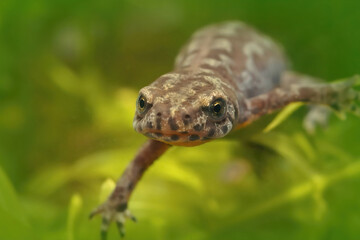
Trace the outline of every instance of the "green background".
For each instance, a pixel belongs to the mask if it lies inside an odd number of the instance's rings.
[[[283,44],[295,70],[329,80],[338,79],[360,73],[360,1],[328,0],[291,1],[287,0],[208,1],[122,0],[1,0],[0,5],[0,240],[25,239],[99,239],[100,218],[88,221],[88,213],[99,203],[101,185],[107,186],[118,177],[146,138],[132,130],[132,120],[138,90],[171,69],[177,52],[192,32],[204,25],[225,20],[241,20],[254,26]],[[302,121],[307,109],[303,107],[267,135],[261,132],[273,116],[267,117],[226,138],[193,148],[173,147],[146,174],[136,189],[129,206],[140,222],[126,224],[128,239],[327,239],[360,239],[360,120],[350,115],[344,122],[333,115],[327,128],[310,135],[302,129]],[[113,225],[109,233],[109,239],[120,239]]]

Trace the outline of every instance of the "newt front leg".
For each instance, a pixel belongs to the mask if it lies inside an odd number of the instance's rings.
[[[107,200],[90,214],[90,218],[98,214],[102,214],[102,222],[101,235],[102,239],[106,239],[107,231],[109,226],[112,221],[116,221],[120,234],[123,236],[125,232],[124,229],[124,223],[127,217],[135,221],[137,221],[127,208],[127,203],[137,183],[150,165],[168,149],[171,145],[150,139],[142,147],[117,182],[114,190]]]
[[[360,116],[360,92],[354,89],[355,87],[360,86],[360,78],[357,76],[341,81],[330,83],[320,83],[308,76],[290,72],[285,72],[282,77],[282,85],[268,92],[246,100],[246,110],[244,118],[244,123],[251,122],[263,115],[267,114],[282,108],[288,104],[294,102],[305,102],[311,104],[318,104],[327,106],[341,114],[348,112]]]

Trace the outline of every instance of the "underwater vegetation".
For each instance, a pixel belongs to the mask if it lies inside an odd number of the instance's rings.
[[[21,239],[99,239],[100,217],[89,221],[88,216],[92,208],[104,200],[113,187],[114,183],[146,138],[133,130],[132,123],[138,90],[171,69],[177,52],[192,32],[202,26],[219,21],[236,19],[248,22],[283,44],[295,70],[331,81],[360,73],[360,32],[358,28],[360,3],[353,1],[259,1],[159,1],[122,0],[88,1],[3,0],[0,6],[0,239],[12,240]],[[152,166],[140,182],[131,199],[129,208],[138,219],[137,223],[127,222],[126,227],[128,239],[357,239],[359,235],[360,213],[359,201],[360,197],[360,119],[348,114],[344,120],[333,114],[326,129],[318,128],[314,134],[307,134],[301,124],[308,110],[306,106],[291,105],[283,111],[267,116],[225,138],[192,148],[173,147]],[[116,227],[112,225],[107,239],[119,239]]]

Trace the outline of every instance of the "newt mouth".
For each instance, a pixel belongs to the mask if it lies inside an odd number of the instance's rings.
[[[155,140],[157,140],[171,145],[186,146],[194,146],[202,144],[211,140],[212,139],[207,139],[202,136],[198,133],[185,131],[180,132],[172,131],[166,131],[168,132],[160,131],[148,131],[143,133],[146,136]]]

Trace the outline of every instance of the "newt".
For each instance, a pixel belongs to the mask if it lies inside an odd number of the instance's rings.
[[[116,222],[121,235],[124,235],[124,223],[127,218],[136,221],[128,209],[129,199],[136,185],[150,165],[172,146],[196,146],[225,136],[232,131],[249,124],[261,116],[282,108],[292,102],[303,102],[311,104],[327,106],[337,111],[353,113],[360,116],[360,92],[356,91],[353,86],[360,85],[358,78],[350,78],[346,80],[332,83],[325,83],[318,79],[291,71],[289,62],[281,46],[267,36],[241,22],[234,21],[216,24],[204,27],[193,34],[190,40],[180,51],[175,62],[174,70],[161,76],[154,82],[140,90],[136,105],[136,111],[133,122],[133,126],[136,131],[146,136],[150,139],[143,145],[117,182],[115,188],[106,201],[91,213],[90,217],[98,214],[102,214],[102,222],[101,233],[102,239],[106,238],[107,230],[111,222]]]

